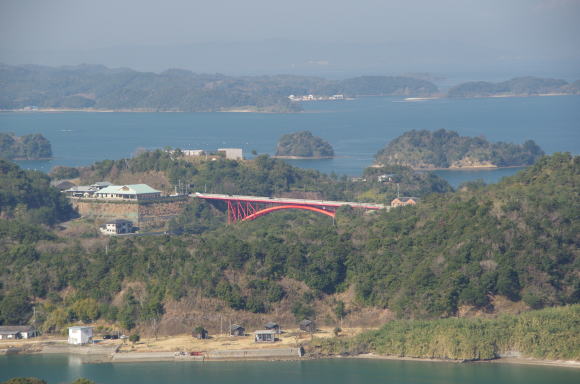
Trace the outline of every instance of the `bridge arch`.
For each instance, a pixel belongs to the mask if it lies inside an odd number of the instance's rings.
[[[255,219],[259,217],[275,211],[287,209],[299,209],[311,211],[324,214],[331,217],[335,217],[335,212],[329,211],[319,208],[310,206],[300,205],[282,205],[280,206],[274,206],[263,209],[252,214],[242,219],[242,221],[250,221]]]

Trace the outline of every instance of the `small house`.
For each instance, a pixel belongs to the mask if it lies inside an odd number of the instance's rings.
[[[264,325],[264,329],[273,331],[277,334],[280,334],[281,332],[280,326],[277,323],[273,322],[269,322]]]
[[[311,332],[311,333],[316,331],[316,326],[314,322],[310,320],[306,319],[305,319],[299,323],[299,326],[300,330],[307,332]]]
[[[259,331],[255,331],[255,342],[258,343],[274,343],[276,339],[275,334],[276,336],[276,331],[270,330],[257,330]]]
[[[15,339],[26,339],[34,337],[38,335],[37,330],[32,326],[26,325],[24,326],[0,326],[0,340]]]
[[[86,344],[92,341],[93,335],[93,327],[85,326],[74,326],[69,328],[68,344],[79,345]]]
[[[108,222],[100,228],[101,232],[108,235],[125,234],[133,232],[133,225],[131,221],[122,219],[117,219]]]
[[[245,334],[245,328],[239,325],[235,324],[231,326],[230,331],[230,335],[233,336],[244,336]]]
[[[418,198],[412,197],[399,197],[394,199],[391,203],[391,207],[398,207],[412,205],[416,205],[418,202]]]

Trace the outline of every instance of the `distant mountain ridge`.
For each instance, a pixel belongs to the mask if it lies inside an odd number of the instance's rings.
[[[530,77],[518,77],[510,80],[496,83],[483,81],[466,82],[453,87],[448,92],[448,97],[458,98],[467,97],[488,97],[511,96],[533,96],[549,94],[580,94],[580,79],[570,84],[566,80],[557,79]]]
[[[300,104],[291,102],[287,97],[292,94],[299,95],[315,94],[320,95],[343,94],[350,97],[399,95],[412,96],[428,96],[438,92],[437,87],[429,81],[406,77],[366,76],[343,80],[328,80],[316,77],[281,75],[273,76],[235,77],[218,74],[197,74],[186,70],[170,69],[160,73],[140,72],[124,68],[111,69],[100,65],[86,65],[59,67],[50,67],[31,65],[12,66],[0,64],[0,109],[11,110],[27,108],[54,109],[202,112],[215,111],[242,110],[268,112],[291,112],[301,110]]]

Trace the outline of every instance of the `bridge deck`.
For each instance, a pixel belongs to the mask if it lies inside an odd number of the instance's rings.
[[[324,207],[338,207],[348,205],[354,208],[359,208],[371,210],[389,209],[390,207],[384,204],[368,203],[355,202],[337,201],[315,200],[284,198],[269,197],[251,196],[237,195],[215,194],[202,193],[196,192],[193,196],[198,198],[207,199],[227,201],[240,201],[260,203],[299,205],[304,205]]]

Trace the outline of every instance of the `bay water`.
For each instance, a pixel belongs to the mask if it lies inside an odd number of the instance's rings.
[[[69,383],[79,377],[85,377],[99,384],[183,384],[188,383],[211,384],[298,384],[353,384],[357,383],[430,384],[448,384],[452,383],[471,384],[568,384],[577,384],[580,380],[580,370],[574,368],[486,363],[473,363],[463,364],[439,362],[425,362],[382,360],[345,359],[293,361],[239,362],[169,362],[84,364],[79,356],[57,355],[38,355],[16,356],[0,356],[0,382],[13,377],[40,377],[50,384]]]
[[[334,147],[337,158],[331,159],[307,160],[286,160],[291,164],[324,172],[356,176],[373,163],[374,154],[391,140],[409,130],[435,130],[443,128],[458,131],[461,135],[483,136],[490,140],[520,143],[533,138],[547,153],[562,152],[580,153],[580,96],[553,96],[549,97],[460,99],[439,99],[410,102],[398,97],[372,97],[340,101],[324,101],[304,103],[305,112],[289,114],[241,113],[115,113],[93,112],[0,112],[0,131],[19,134],[41,133],[51,141],[55,158],[47,161],[20,161],[21,166],[47,172],[56,165],[76,166],[87,165],[99,160],[131,157],[138,149],[172,148],[215,150],[219,148],[241,147],[249,158],[253,149],[260,154],[275,154],[277,141],[283,134],[307,129],[328,141]],[[434,171],[456,186],[462,182],[477,179],[492,183],[519,170],[514,168],[492,170]]]

